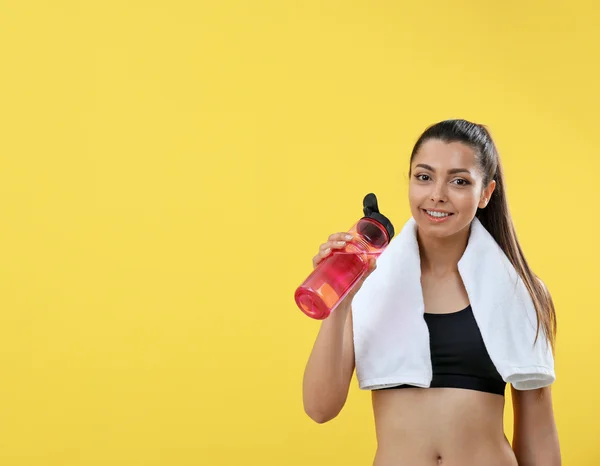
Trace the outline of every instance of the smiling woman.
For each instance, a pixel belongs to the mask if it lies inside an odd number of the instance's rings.
[[[389,352],[378,353],[378,341],[386,335],[395,347],[408,349],[401,337],[400,320],[377,327],[368,323],[369,315],[377,314],[374,320],[380,320],[383,314],[376,302],[385,289],[383,284],[392,270],[388,256],[380,273],[373,273],[376,263],[367,276],[322,324],[305,371],[303,391],[305,412],[319,424],[334,418],[344,406],[357,360],[362,357],[361,369],[378,372],[366,386],[371,389],[378,447],[374,459],[374,466],[530,466],[534,465],[555,466],[562,464],[549,386],[554,380],[553,361],[550,351],[555,335],[555,311],[550,294],[528,266],[517,239],[504,192],[504,179],[497,150],[486,127],[463,120],[450,120],[431,126],[419,138],[411,154],[408,198],[416,232],[423,311],[402,308],[401,304],[390,305],[387,318],[394,320],[398,312],[416,312],[417,325],[428,330],[430,364],[424,369],[407,354],[396,354],[394,360],[372,360],[389,356]],[[537,316],[537,332],[506,336],[498,346],[518,348],[516,357],[536,368],[527,383],[518,383],[511,378],[515,412],[513,449],[504,434],[503,417],[505,388],[508,381],[505,371],[495,366],[502,358],[490,356],[490,329],[485,327],[484,315],[502,312],[512,319],[511,309],[482,309],[484,302],[469,296],[458,266],[472,238],[483,231],[490,239],[486,247],[498,246],[503,257],[509,261],[531,299],[533,316]],[[315,266],[335,249],[344,247],[344,233],[337,233],[321,246]],[[543,373],[535,373],[541,366],[527,355],[535,335],[545,356]],[[389,381],[415,378],[415,373],[432,368],[432,376],[428,385]],[[364,283],[375,294],[355,300]],[[367,330],[354,326],[359,319],[362,326],[369,325]],[[506,349],[494,347],[495,356]],[[481,294],[480,290],[470,288],[469,292]],[[364,358],[370,358],[370,366],[365,365]],[[481,289],[491,290],[481,282]],[[476,255],[475,262],[484,260]]]
[[[467,187],[473,184],[471,180],[453,176],[460,174],[471,175],[471,171],[465,168],[451,168],[446,171],[446,177],[441,170],[440,178],[450,178],[449,182],[461,187]],[[436,169],[425,163],[417,163],[415,168],[426,172],[414,175],[416,179],[420,181],[424,184],[433,181],[433,175],[437,175]],[[422,208],[433,221],[442,222],[454,213],[447,210],[442,210],[434,208]],[[451,155],[458,155],[462,152],[470,149],[460,144],[452,143],[436,149],[442,151],[446,151]],[[439,145],[439,141],[432,141],[425,144],[430,146],[435,144]],[[447,161],[453,158],[448,156]]]
[[[454,237],[461,232],[466,246],[467,235],[473,219],[477,217],[501,248],[517,271],[528,290],[534,303],[538,320],[538,333],[540,328],[553,346],[556,330],[556,316],[553,302],[545,286],[530,268],[517,238],[504,188],[504,176],[500,157],[492,137],[485,127],[463,120],[449,120],[431,126],[418,138],[411,155],[409,198],[411,212],[415,217],[424,242],[428,237],[437,238]],[[427,214],[427,209],[449,210],[454,215],[440,228],[433,228],[431,216]],[[428,168],[422,173],[416,169],[424,170],[423,165]],[[429,222],[421,222],[425,217]]]
[[[493,180],[484,186],[484,177],[477,160],[475,149],[460,142],[445,142],[439,139],[430,139],[422,144],[413,157],[414,169],[410,169],[412,177],[409,187],[409,200],[413,216],[426,219],[436,225],[445,223],[444,228],[428,231],[438,237],[453,235],[457,229],[463,229],[469,226],[478,209],[485,207],[497,183]],[[427,229],[428,222],[423,225]],[[449,220],[453,221],[449,227]]]

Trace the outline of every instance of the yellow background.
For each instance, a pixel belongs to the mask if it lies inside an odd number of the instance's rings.
[[[354,380],[347,406],[338,418],[325,425],[314,424],[303,413],[300,390],[303,369],[319,325],[302,314],[293,303],[293,290],[311,270],[311,257],[330,233],[348,228],[360,215],[363,195],[377,192],[382,210],[400,227],[408,217],[406,173],[411,145],[426,126],[441,119],[461,117],[489,124],[503,157],[514,219],[529,261],[554,294],[560,324],[554,397],[565,466],[599,465],[598,433],[600,377],[598,371],[598,205],[599,9],[594,2],[499,2],[187,1],[4,1],[0,5],[0,465],[9,466],[368,465],[375,447],[369,392],[360,392]],[[508,398],[505,431],[512,438],[512,415]]]

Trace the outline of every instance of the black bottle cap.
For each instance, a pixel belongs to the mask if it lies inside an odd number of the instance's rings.
[[[389,235],[390,240],[394,237],[395,233],[394,227],[389,219],[385,216],[379,212],[378,204],[376,196],[374,193],[370,193],[365,196],[363,203],[363,207],[364,217],[371,218],[382,224],[386,229]]]

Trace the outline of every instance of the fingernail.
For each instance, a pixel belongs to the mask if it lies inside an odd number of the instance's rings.
[[[347,240],[351,240],[353,238],[352,235],[348,234],[346,236],[345,234],[345,239]]]
[[[344,241],[338,241],[337,244],[338,246],[342,246],[346,244]]]
[[[329,254],[331,250],[332,249],[328,248],[324,251],[324,254]]]

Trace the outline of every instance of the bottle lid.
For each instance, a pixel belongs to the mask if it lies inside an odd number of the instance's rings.
[[[378,204],[376,196],[374,193],[370,193],[365,196],[363,203],[363,210],[365,217],[373,219],[382,224],[385,228],[389,235],[390,240],[394,237],[395,231],[393,226],[390,220],[385,216],[379,212]]]

